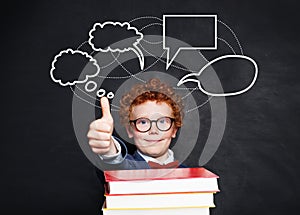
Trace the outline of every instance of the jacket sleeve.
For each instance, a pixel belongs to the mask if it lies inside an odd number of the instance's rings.
[[[143,160],[136,160],[132,155],[128,154],[128,151],[126,146],[124,142],[120,139],[116,137],[113,138],[119,143],[121,147],[120,146],[121,151],[120,155],[116,156],[117,157],[108,158],[102,159],[104,158],[99,157],[101,161],[102,167],[106,170],[126,169],[149,169],[149,165]]]

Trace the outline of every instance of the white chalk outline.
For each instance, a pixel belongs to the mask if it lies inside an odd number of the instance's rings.
[[[142,52],[138,46],[137,46],[139,43],[143,38],[143,34],[137,30],[137,28],[130,26],[130,23],[128,22],[122,22],[124,23],[119,22],[107,21],[103,23],[104,24],[98,22],[94,24],[92,29],[89,32],[89,38],[88,42],[94,51],[107,52],[109,51],[114,52],[119,52],[121,53],[132,50],[138,57],[140,65],[141,70],[145,69],[144,68],[144,56]],[[115,26],[118,25],[122,27],[127,26],[127,30],[134,30],[137,35],[140,36],[133,44],[133,47],[123,48],[125,49],[118,49],[120,48],[112,49],[109,45],[108,47],[104,49],[100,48],[96,48],[94,44],[93,45],[92,40],[94,37],[92,34],[96,29],[98,26],[102,29],[106,25],[111,25]]]
[[[172,14],[174,15],[163,15],[163,49],[167,50],[166,71],[169,67],[171,65],[175,58],[181,50],[216,50],[217,48],[217,15],[180,15],[176,15]],[[214,18],[215,28],[215,33],[214,46],[212,47],[181,47],[179,48],[171,59],[170,61],[170,55],[169,57],[170,52],[170,48],[166,47],[165,46],[165,23],[166,17],[209,17]]]
[[[229,29],[230,33],[231,32],[235,39],[238,45],[242,55],[244,55],[242,47],[235,33],[234,32],[227,24],[220,20],[216,20],[219,22],[223,25],[228,29]]]
[[[258,67],[256,62],[251,58],[247,56],[243,55],[224,55],[214,59],[206,64],[206,65],[202,67],[200,71],[196,73],[193,73],[186,75],[182,78],[181,78],[177,84],[177,86],[179,86],[187,82],[195,82],[197,83],[200,90],[205,94],[209,96],[213,96],[217,97],[224,96],[232,96],[241,94],[247,91],[253,86],[256,81],[258,74]],[[221,93],[219,94],[207,92],[207,91],[203,89],[198,79],[191,79],[190,77],[200,76],[203,71],[209,66],[218,61],[227,58],[241,58],[246,59],[253,63],[253,64],[255,68],[254,77],[252,81],[249,86],[244,89],[243,90],[231,93]]]
[[[88,92],[93,92],[97,87],[97,83],[94,81],[88,81],[85,85],[85,90]],[[90,90],[88,87],[89,84],[94,84],[94,85]]]
[[[96,92],[97,97],[101,97],[100,98],[104,96],[105,96],[106,92],[106,90],[102,88],[100,89]],[[102,95],[98,94],[100,93],[101,90]]]
[[[85,83],[90,77],[94,77],[98,75],[100,71],[100,68],[96,60],[91,56],[88,53],[80,51],[81,50],[74,50],[70,48],[60,51],[60,53],[55,56],[53,61],[52,62],[52,66],[50,72],[51,79],[55,82],[60,84],[62,86],[70,86],[74,85],[78,83]],[[66,83],[63,83],[60,78],[59,80],[55,79],[53,72],[55,71],[55,63],[56,63],[58,58],[62,56],[62,54],[70,54],[71,51],[71,54],[75,54],[78,53],[88,58],[90,62],[91,62],[96,66],[97,70],[97,71],[95,74],[91,75],[86,75],[86,78],[83,80],[79,80],[71,82],[67,81]]]
[[[112,92],[108,92],[106,96],[107,96],[108,99],[110,99],[114,98],[114,93]]]

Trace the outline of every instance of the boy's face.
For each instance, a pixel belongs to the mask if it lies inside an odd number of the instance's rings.
[[[139,132],[135,127],[132,122],[127,128],[126,127],[129,138],[133,137],[136,147],[144,154],[157,159],[164,157],[168,149],[171,142],[172,138],[175,138],[177,130],[173,123],[171,128],[166,131],[160,131],[157,127],[155,122],[151,122],[152,125],[150,130],[146,132]],[[134,106],[130,115],[130,120],[135,120],[139,118],[147,118],[151,120],[156,120],[162,117],[169,117],[173,118],[173,112],[171,108],[168,104],[164,102],[158,103],[155,101],[147,101],[139,105]]]

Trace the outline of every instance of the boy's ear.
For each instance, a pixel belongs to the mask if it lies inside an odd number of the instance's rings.
[[[178,128],[175,128],[173,129],[172,138],[175,138],[176,136],[176,134],[178,130]]]
[[[133,137],[133,133],[132,128],[129,124],[125,126],[126,128],[127,133],[129,138],[132,138]]]

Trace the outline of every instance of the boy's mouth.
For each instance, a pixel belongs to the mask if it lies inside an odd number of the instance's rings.
[[[162,141],[164,139],[152,140],[145,139],[146,142],[154,143]]]

